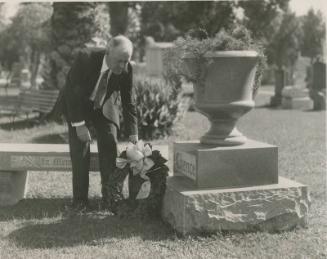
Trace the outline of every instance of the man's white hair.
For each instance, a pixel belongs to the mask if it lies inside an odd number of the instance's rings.
[[[108,50],[112,50],[118,47],[126,49],[129,53],[132,53],[133,49],[133,45],[131,41],[126,37],[122,35],[118,35],[110,39],[110,40],[108,44]]]

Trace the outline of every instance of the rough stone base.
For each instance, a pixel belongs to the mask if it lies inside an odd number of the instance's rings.
[[[12,172],[6,172],[0,171],[0,206],[4,206],[13,205],[17,203],[17,202],[25,197],[27,191],[28,179],[28,174],[26,171],[18,172],[20,171]]]
[[[163,219],[169,223],[176,231],[182,234],[211,233],[219,231],[267,231],[271,232],[289,230],[297,226],[305,226],[307,222],[307,214],[309,209],[310,201],[309,195],[307,187],[294,181],[279,177],[279,183],[270,185],[230,189],[218,189],[196,190],[189,182],[188,178],[175,176],[168,179],[167,187],[162,214]]]

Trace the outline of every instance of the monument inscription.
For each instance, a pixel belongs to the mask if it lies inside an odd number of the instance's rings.
[[[193,180],[196,180],[196,156],[186,152],[176,151],[175,150],[174,159],[174,171],[182,174]]]

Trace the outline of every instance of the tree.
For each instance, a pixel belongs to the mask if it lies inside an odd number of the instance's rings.
[[[0,32],[4,30],[5,26],[5,19],[4,10],[3,6],[4,8],[4,3],[0,3]]]
[[[50,4],[46,3],[25,3],[21,4],[19,10],[17,14],[13,19],[13,23],[12,24],[14,32],[20,40],[21,49],[24,53],[26,55],[25,59],[27,62],[28,68],[31,74],[31,85],[34,86],[36,85],[36,80],[40,65],[41,60],[41,56],[45,53],[49,45],[48,35],[46,29],[43,25],[51,16],[52,12],[52,8]],[[26,46],[24,49],[24,45]]]
[[[326,30],[324,21],[321,12],[318,10],[316,14],[313,9],[310,9],[306,15],[302,19],[302,27],[303,35],[301,45],[301,52],[303,56],[309,57],[312,64],[315,59],[322,55],[323,55],[323,44],[325,44],[324,40],[326,36]]]
[[[24,66],[28,68],[31,74],[31,85],[35,87],[36,79],[40,65],[41,57],[45,52],[49,42],[43,23],[50,18],[52,10],[51,5],[46,3],[25,3],[20,5],[17,14],[13,17],[12,22],[2,34],[1,43],[3,50],[2,56],[6,65],[7,69],[11,70],[13,63],[16,62],[21,61]]]
[[[238,3],[238,7],[242,8],[244,12],[243,24],[250,30],[254,39],[260,40],[266,49],[269,49],[269,45],[277,33],[281,25],[282,21],[283,14],[288,10],[288,6],[289,0],[274,0],[268,1],[256,0],[251,1],[241,1]],[[268,63],[271,64],[273,56],[270,55],[270,53],[266,53]]]
[[[153,36],[156,41],[174,40],[177,36],[182,35],[191,29],[198,28],[203,28],[212,36],[222,28],[228,28],[233,23],[235,16],[233,10],[236,5],[233,1],[217,1],[219,2],[211,1],[198,1],[194,2],[147,2],[143,3],[141,16],[142,20],[142,34],[146,36]],[[176,34],[174,39],[168,32],[172,31]],[[179,31],[179,35],[175,33]]]
[[[12,45],[16,42],[13,39],[11,30],[9,26],[5,22],[4,3],[0,3],[0,61],[1,67],[9,71],[11,70],[13,63],[19,59],[18,50],[15,46]]]
[[[256,0],[251,1],[240,1],[237,6],[241,7],[244,11],[244,25],[251,31],[254,38],[259,39],[267,39],[268,43],[271,36],[271,32],[275,30],[276,20],[282,13],[287,11],[288,7],[289,0],[272,0],[268,1]]]
[[[140,49],[143,49],[145,45],[145,37],[149,36],[153,37],[155,41],[173,41],[179,36],[184,36],[190,29],[204,29],[208,32],[209,36],[214,36],[221,28],[229,28],[234,22],[236,18],[234,11],[236,4],[232,1],[199,1],[189,2],[185,1],[177,2],[176,1],[168,2],[160,1],[156,2],[141,2],[141,16]]]
[[[130,3],[126,2],[109,2],[108,5],[110,17],[111,36],[115,36],[121,34],[125,35],[127,31],[128,25],[128,10]]]
[[[9,79],[14,63],[19,61],[20,54],[20,50],[18,46],[19,41],[15,40],[14,39],[12,35],[13,35],[11,28],[12,27],[7,27],[1,32],[0,43],[0,59],[1,65],[5,70],[9,72],[8,77]]]
[[[282,20],[277,32],[273,35],[273,39],[268,44],[267,52],[270,59],[271,63],[275,65],[280,69],[284,67],[288,67],[292,68],[294,65],[298,57],[300,49],[300,38],[301,36],[300,23],[295,14],[289,11],[282,16]]]
[[[106,3],[99,3],[96,5],[95,12],[95,23],[98,29],[96,33],[96,36],[104,40],[108,40],[110,37],[111,36],[110,31],[110,18],[108,8],[108,4]]]
[[[96,21],[96,9],[99,4],[92,2],[53,2],[53,13],[51,19],[51,38],[52,42],[51,51],[49,58],[50,74],[46,83],[47,87],[54,88],[62,88],[65,83],[66,76],[75,56],[80,49],[84,48],[86,43],[90,41],[99,31]]]

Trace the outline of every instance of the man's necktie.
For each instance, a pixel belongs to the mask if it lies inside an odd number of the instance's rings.
[[[100,80],[96,94],[94,100],[94,108],[96,109],[100,109],[102,106],[104,99],[106,95],[107,89],[107,82],[109,70],[105,70],[107,71],[103,72]]]

